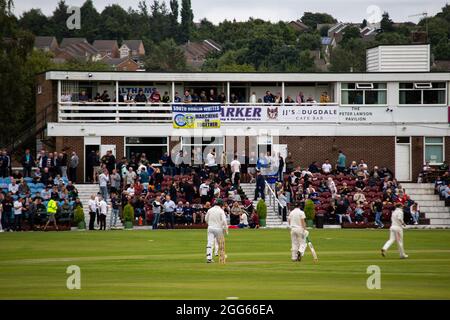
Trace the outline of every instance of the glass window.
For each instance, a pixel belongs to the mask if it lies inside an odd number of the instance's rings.
[[[443,162],[444,160],[444,141],[443,137],[426,137],[425,140],[425,161],[429,161],[431,165],[432,164],[439,164]]]
[[[156,145],[160,144],[165,145],[167,144],[167,137],[127,137],[126,140],[126,144],[135,144],[152,145]]]
[[[387,102],[387,87],[386,83],[373,83],[373,89],[367,88],[363,89],[363,88],[356,89],[356,83],[342,83],[341,88],[341,104],[346,105],[351,105],[355,104],[360,105],[385,105]]]
[[[400,89],[399,94],[399,104],[414,104],[418,105],[425,104],[437,104],[441,105],[446,103],[446,83],[442,82],[422,83],[423,84],[428,84],[428,86],[420,86],[418,87],[411,82],[412,83],[400,83],[399,86]]]

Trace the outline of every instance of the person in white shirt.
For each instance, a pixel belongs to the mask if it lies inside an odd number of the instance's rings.
[[[232,183],[236,185],[238,182],[240,178],[240,173],[241,163],[237,160],[238,158],[236,154],[234,157],[234,159],[230,164],[232,174],[231,179]]]
[[[104,171],[100,174],[98,178],[99,180],[100,191],[104,200],[108,199],[108,184],[110,181],[110,177],[108,172],[105,168]]]
[[[97,210],[97,202],[95,198],[95,195],[91,195],[91,197],[88,202],[88,206],[90,218],[89,223],[89,230],[94,230],[94,226]]]
[[[134,197],[135,192],[134,185],[130,185],[127,189],[126,191],[129,197]]]
[[[384,245],[381,251],[382,256],[385,257],[387,251],[391,245],[395,242],[397,242],[398,249],[400,254],[400,258],[403,259],[408,258],[408,255],[405,254],[403,243],[403,230],[406,226],[405,222],[403,217],[404,215],[402,207],[402,204],[398,203],[395,205],[396,209],[392,212],[391,217],[390,238]]]
[[[327,186],[330,191],[330,192],[332,195],[333,200],[336,196],[337,194],[337,188],[335,183],[331,177],[329,177],[327,182]]]
[[[12,180],[10,184],[8,186],[8,192],[12,193],[13,195],[17,194],[19,189],[19,185],[18,184],[17,185],[15,180]]]
[[[302,256],[300,250],[305,241],[305,232],[306,226],[305,221],[306,217],[304,212],[300,208],[300,203],[296,203],[296,208],[289,213],[288,220],[288,225],[291,230],[291,245],[292,261],[301,261]]]
[[[21,229],[22,214],[23,204],[24,199],[22,198],[17,198],[19,199],[14,202],[14,215],[15,227],[15,231],[20,231]]]
[[[207,201],[209,201],[208,196],[208,194],[210,190],[210,184],[208,180],[205,180],[199,187],[199,193],[201,198],[201,202],[202,204],[206,204]]]
[[[328,174],[330,173],[332,169],[332,165],[329,163],[329,159],[326,159],[324,163],[322,165],[322,171],[324,174]]]
[[[106,224],[107,208],[107,204],[105,200],[102,196],[100,196],[99,207],[99,214],[100,226],[100,230],[106,230]]]
[[[211,150],[207,155],[206,160],[206,164],[208,167],[212,167],[216,165],[216,157],[214,151],[215,150]]]
[[[249,103],[251,104],[255,104],[257,103],[257,99],[255,91],[254,93],[253,91],[249,99]]]
[[[206,251],[207,263],[213,262],[212,255],[213,251],[213,247],[216,241],[216,239],[220,246],[219,251],[221,255],[220,260],[224,261],[225,257],[224,246],[224,229],[227,234],[228,230],[227,219],[223,207],[224,204],[222,199],[218,198],[215,202],[215,205],[207,211],[205,218],[206,223],[208,224],[207,235],[207,246]]]
[[[242,211],[240,215],[240,221],[238,227],[241,228],[247,228],[248,226],[248,218],[246,213]]]

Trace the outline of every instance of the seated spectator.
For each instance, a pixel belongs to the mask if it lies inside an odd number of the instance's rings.
[[[152,92],[149,98],[149,102],[156,103],[162,102],[161,101],[161,96],[159,92],[156,88],[153,88]]]
[[[352,223],[351,217],[349,211],[350,209],[348,205],[343,199],[339,199],[337,202],[334,210],[336,215],[338,219],[338,223],[341,224],[343,223],[343,219],[345,219],[350,223]]]
[[[199,217],[200,219],[200,223],[202,224],[204,223],[205,211],[203,205],[198,203],[192,205],[193,211],[193,223],[196,224],[198,219]]]
[[[81,102],[87,102],[89,101],[89,97],[86,92],[87,91],[82,90],[80,94],[79,93],[78,101]]]
[[[439,170],[443,171],[447,171],[449,170],[449,166],[446,160],[439,166]]]
[[[275,102],[275,98],[271,93],[270,91],[266,91],[266,93],[264,97],[263,98],[264,103],[273,103]]]
[[[111,101],[107,90],[104,90],[104,91],[101,96],[100,99],[103,102],[109,102]]]
[[[181,97],[180,97],[178,92],[175,92],[174,101],[174,102],[178,103],[181,102]]]
[[[320,167],[317,161],[315,161],[309,165],[308,170],[310,172],[314,174],[315,173],[319,173],[320,171]]]
[[[327,184],[327,179],[326,181],[323,177],[321,180],[318,188],[319,192],[329,192],[329,190]]]
[[[292,97],[288,95],[284,102],[286,103],[290,103],[291,104],[296,102],[292,99]]]
[[[131,103],[135,102],[134,101],[134,97],[131,91],[132,90],[129,90],[126,95],[124,99],[124,102]]]
[[[358,179],[355,184],[355,187],[361,189],[362,192],[363,190],[364,192],[366,185],[364,181],[363,177],[358,177]]]
[[[417,202],[414,202],[410,208],[410,212],[414,225],[418,225],[419,224],[420,212],[419,206]]]
[[[219,96],[218,97],[218,102],[222,104],[226,102],[226,96],[224,92],[221,92]]]
[[[357,204],[357,205],[354,212],[355,216],[356,225],[361,223],[361,224],[365,222],[364,219],[364,215],[363,217],[364,212],[362,208],[361,204]]]
[[[306,102],[306,100],[304,96],[303,92],[299,92],[299,93],[296,98],[296,103],[299,104]]]
[[[139,103],[143,103],[147,102],[147,96],[144,94],[142,89],[140,89],[138,93],[134,98],[134,101]]]
[[[249,224],[249,227],[253,229],[258,228],[259,228],[259,218],[257,213],[256,210],[252,210],[254,211],[251,213]]]
[[[325,174],[330,174],[332,170],[332,166],[329,161],[329,159],[326,159],[324,163],[322,165],[322,173]]]
[[[349,194],[351,191],[346,182],[343,182],[341,187],[339,189],[339,194],[341,195],[345,195],[345,196]]]
[[[361,189],[357,189],[356,193],[354,194],[353,199],[356,203],[358,205],[362,205],[366,204],[366,198],[364,194]]]
[[[394,204],[396,198],[394,196],[391,189],[387,189],[383,195],[383,204],[386,205],[390,205]]]
[[[350,174],[357,176],[356,175],[356,174],[359,169],[358,165],[357,165],[356,161],[352,161],[349,168],[350,172]]]
[[[188,225],[192,225],[193,221],[194,211],[189,202],[186,202],[183,208],[184,220]]]
[[[185,90],[183,100],[184,103],[191,103],[192,101],[192,97],[189,90]]]
[[[18,194],[22,194],[23,195],[28,194],[30,191],[30,189],[27,184],[25,180],[22,180],[18,188]]]
[[[329,97],[327,92],[325,91],[324,93],[323,91],[320,97],[320,103],[329,103],[330,101],[330,97]]]
[[[249,224],[248,222],[248,218],[246,213],[242,211],[240,215],[240,221],[238,225],[239,228],[247,228]]]
[[[179,201],[176,207],[174,212],[175,218],[175,223],[178,224],[183,224],[187,225],[187,221],[185,219],[185,214],[184,216],[185,209],[182,201]]]
[[[13,195],[18,195],[19,190],[19,186],[16,182],[15,179],[12,179],[10,184],[8,186],[8,192],[12,194]]]
[[[161,102],[165,103],[169,103],[170,102],[170,98],[169,93],[168,91],[165,91],[164,94],[161,99]]]
[[[235,201],[234,201],[232,206],[230,210],[230,225],[238,225],[240,220],[240,215],[241,217],[242,210],[239,204],[239,202]]]

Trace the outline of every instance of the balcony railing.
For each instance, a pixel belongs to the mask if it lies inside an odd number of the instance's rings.
[[[413,106],[378,106],[374,105],[358,106],[341,106],[336,103],[322,103],[309,102],[300,104],[293,103],[269,104],[260,103],[256,104],[246,103],[221,103],[221,120],[222,124],[231,123],[242,123],[246,122],[275,124],[280,123],[338,124],[342,123],[353,124],[361,123],[402,124],[409,123],[448,124],[449,107],[443,106],[428,106],[420,108]],[[165,103],[93,102],[61,102],[58,106],[58,122],[65,123],[172,123],[172,103]],[[206,106],[217,106],[218,103],[177,103],[173,105]]]
[[[58,122],[88,123],[109,122],[122,123],[133,122],[168,123],[172,122],[172,104],[168,103],[146,103],[86,102],[60,102],[58,112]],[[321,103],[310,102],[301,104],[291,103],[272,104],[230,103],[221,103],[222,113],[221,121],[230,123],[235,122],[249,121],[268,122],[278,121],[285,122],[278,117],[287,117],[286,112],[294,110],[308,109],[337,110],[337,103]],[[218,103],[190,103],[185,105],[214,105],[218,106]],[[173,105],[184,105],[183,103],[177,103]]]

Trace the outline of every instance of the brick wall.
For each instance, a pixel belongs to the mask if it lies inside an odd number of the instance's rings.
[[[411,142],[412,172],[412,181],[417,181],[417,178],[419,174],[422,169],[424,162],[423,163],[424,153],[424,139],[423,137],[413,136],[415,137],[411,137]]]
[[[36,129],[38,130],[47,126],[47,122],[56,121],[57,113],[57,82],[50,81],[45,79],[45,72],[44,74],[40,74],[36,76],[37,86],[40,87],[41,93],[36,90]],[[54,138],[44,136],[44,131],[36,135],[36,139],[45,140],[42,142],[49,142],[50,146],[54,142]],[[44,148],[48,149],[49,145],[45,146],[44,144]]]
[[[119,137],[115,136],[104,136],[102,137],[101,138],[101,144],[104,145],[116,145],[116,158],[119,159],[123,158],[124,156],[124,137],[122,136]]]
[[[72,152],[75,151],[79,157],[79,165],[77,169],[77,183],[84,182],[84,166],[85,162],[84,141],[84,137],[56,137],[56,145],[55,150],[60,151],[65,150],[70,157]]]
[[[294,159],[298,159],[296,165],[300,165],[303,167],[308,166],[314,161],[319,161],[321,164],[325,159],[329,158],[331,163],[335,165],[338,155],[338,151],[342,150],[347,158],[347,166],[353,160],[358,161],[363,158],[370,167],[374,165],[385,166],[394,172],[395,168],[395,137],[279,137],[279,144],[288,144],[288,151],[292,153]]]

